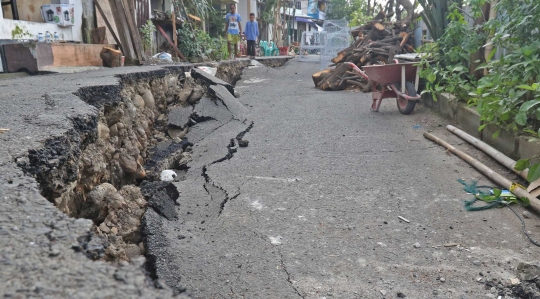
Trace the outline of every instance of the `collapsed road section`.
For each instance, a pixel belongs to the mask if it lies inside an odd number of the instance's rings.
[[[84,298],[108,296],[122,298],[134,296],[167,298],[172,295],[171,290],[156,276],[154,264],[158,262],[155,245],[159,243],[159,223],[177,218],[175,207],[179,193],[171,183],[159,181],[163,169],[174,169],[179,176],[189,170],[193,145],[204,140],[206,136],[235,123],[239,128],[229,139],[251,127],[247,119],[247,109],[235,99],[233,85],[250,62],[246,60],[218,64],[217,74],[224,82],[190,65],[176,65],[162,68],[156,67],[110,69],[78,74],[31,77],[0,82],[3,127],[10,128],[9,132],[0,135],[0,237],[1,256],[0,289],[4,296],[42,296]],[[232,150],[225,145],[215,150],[223,156]]]

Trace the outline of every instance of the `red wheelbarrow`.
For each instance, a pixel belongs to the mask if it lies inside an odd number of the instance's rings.
[[[398,110],[403,114],[410,114],[414,109],[417,102],[421,97],[417,93],[419,80],[417,63],[402,63],[379,65],[363,66],[364,71],[360,70],[355,64],[348,62],[355,72],[367,79],[373,82],[373,89],[372,96],[373,100],[371,110],[378,113],[383,98],[396,98]]]

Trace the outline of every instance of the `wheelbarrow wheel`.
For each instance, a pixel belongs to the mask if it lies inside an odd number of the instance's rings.
[[[406,99],[405,98],[397,97],[396,101],[399,112],[406,115],[410,114],[414,110],[416,103],[416,101],[410,101]],[[409,96],[416,96],[416,93],[414,85],[412,82],[406,82],[405,86],[406,88],[406,94]],[[399,83],[395,85],[398,90],[402,89],[401,88],[401,83]]]

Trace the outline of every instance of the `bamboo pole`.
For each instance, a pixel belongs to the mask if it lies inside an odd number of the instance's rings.
[[[512,159],[508,157],[494,148],[482,141],[451,125],[447,125],[447,130],[453,133],[459,137],[473,145],[487,154],[497,161],[505,166],[526,180],[528,173],[528,168],[522,171],[518,171],[514,169],[516,162]]]
[[[509,180],[505,178],[484,164],[458,149],[451,145],[445,141],[429,133],[425,132],[424,137],[445,147],[449,151],[468,163],[490,179],[496,183],[500,186],[507,189],[519,198],[524,197],[530,200],[530,207],[535,213],[540,214],[540,202],[523,189],[519,188],[511,188],[514,184]]]

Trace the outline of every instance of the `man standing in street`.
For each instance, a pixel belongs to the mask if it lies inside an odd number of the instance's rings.
[[[255,45],[259,35],[259,31],[258,24],[255,20],[255,15],[254,13],[250,13],[249,20],[250,21],[246,22],[245,34],[247,42],[247,50],[248,56],[252,59],[256,58],[255,57]]]
[[[227,13],[226,18],[225,16],[226,22],[225,32],[227,40],[228,50],[231,55],[231,59],[238,57],[238,44],[240,40],[240,32],[242,32],[241,23],[241,19],[240,15],[236,13],[236,8],[235,4],[230,4],[230,13]],[[231,50],[231,45],[235,46],[234,47],[234,57]]]

